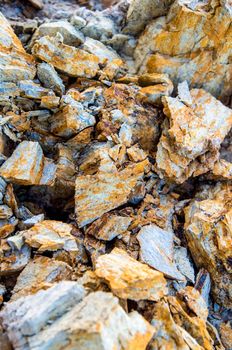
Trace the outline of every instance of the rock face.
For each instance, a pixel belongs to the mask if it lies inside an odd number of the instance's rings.
[[[32,51],[35,56],[36,57],[46,62],[52,64],[56,68],[61,71],[71,76],[76,77],[85,77],[90,78],[94,77],[99,69],[98,62],[99,64],[99,60],[96,56],[85,51],[74,47],[66,45],[59,41],[59,38],[55,37],[56,38],[45,36],[38,40],[34,45]]]
[[[206,199],[198,200],[193,200],[191,204],[185,209],[185,229],[189,247],[193,258],[197,266],[205,267],[210,272],[212,281],[214,285],[213,288],[217,302],[220,304],[231,306],[232,298],[230,282],[231,278],[231,266],[230,264],[232,243],[231,220],[232,216],[231,205],[231,186],[224,186],[210,190]]]
[[[145,299],[158,301],[166,292],[166,284],[162,273],[151,269],[145,264],[143,264],[130,257],[127,253],[120,249],[116,248],[109,254],[103,255],[97,258],[96,267],[96,275],[106,280],[114,294],[123,299],[141,300]]]
[[[216,97],[223,98],[231,94],[231,64],[229,60],[231,53],[231,10],[229,1],[220,1],[219,5],[211,0],[204,3],[198,1],[193,2],[176,0],[171,7],[166,17],[159,17],[150,23],[140,37],[134,55],[137,68],[140,72],[148,72],[167,73],[176,84],[186,79],[191,87],[201,87],[208,91]]]
[[[173,248],[173,233],[169,231],[164,230],[155,225],[149,225],[142,228],[137,236],[140,246],[140,256],[142,261],[157,270],[164,273],[168,277],[173,278],[179,280],[185,280],[184,276],[180,273],[175,265],[174,261]]]
[[[20,41],[15,34],[7,21],[4,16],[0,12],[0,26],[1,30],[0,49],[0,82],[16,82],[19,80],[29,79],[33,79],[36,72],[34,58],[30,55],[26,53]]]
[[[100,172],[99,174],[93,175],[80,176],[76,178],[76,189],[75,196],[77,221],[80,228],[90,223],[101,216],[105,213],[127,202],[130,194],[138,180],[142,179],[145,169],[149,162],[145,161],[129,166],[120,172],[116,171],[114,173]]]
[[[6,160],[0,169],[0,175],[7,180],[17,184],[29,185],[46,184],[50,184],[54,181],[55,173],[56,168],[52,162],[46,161],[41,147],[38,142],[26,141],[22,141],[18,146],[13,153],[11,157]]]
[[[132,349],[145,350],[147,345],[153,334],[153,327],[140,315],[136,312],[132,312],[128,316],[119,304],[118,299],[114,297],[111,293],[98,292],[90,294],[83,299],[85,293],[83,287],[74,282],[63,282],[45,291],[42,291],[33,296],[22,298],[8,305],[2,312],[0,316],[4,319],[3,325],[14,347],[19,350],[36,350],[55,349],[60,350],[64,348],[69,349],[77,348],[81,350],[91,349],[106,350],[127,350]],[[41,300],[43,305],[42,309],[40,306]],[[54,323],[50,325],[52,319]]]
[[[192,106],[188,106],[178,98],[166,97],[162,98],[164,106],[164,112],[167,118],[163,126],[163,131],[158,146],[156,158],[157,166],[160,175],[178,183],[182,183],[191,176],[197,176],[205,173],[213,169],[215,163],[219,157],[219,149],[221,144],[232,125],[232,111],[208,93],[201,89],[191,89]]]

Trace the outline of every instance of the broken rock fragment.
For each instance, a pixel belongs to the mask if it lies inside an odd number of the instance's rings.
[[[10,158],[8,158],[0,168],[0,175],[5,179],[14,183],[24,185],[36,185],[41,183],[45,185],[47,184],[51,184],[54,179],[56,167],[55,167],[53,162],[45,159],[42,148],[38,142],[26,141],[22,141],[18,146],[13,153]]]
[[[76,181],[75,203],[76,203],[75,210],[79,227],[82,227],[90,223],[101,216],[105,213],[126,203],[132,190],[135,186],[138,180],[142,178],[149,162],[146,159],[145,161],[130,165],[120,172],[117,171],[113,172],[100,172],[95,175],[77,176]]]
[[[93,78],[97,73],[99,69],[99,61],[98,57],[83,50],[70,46],[66,45],[59,41],[57,37],[53,38],[48,36],[46,36],[39,39],[34,45],[32,51],[35,56],[43,61],[52,64],[56,68],[61,71],[71,76],[76,77],[80,77]]]
[[[153,270],[145,264],[143,264],[130,257],[126,252],[115,247],[114,250],[109,254],[102,255],[96,259],[96,272],[97,276],[103,278],[109,285],[113,293],[122,299],[143,300],[159,300],[166,292],[166,283],[162,273],[157,271]]]
[[[62,95],[65,91],[65,87],[62,80],[56,71],[53,66],[47,63],[43,62],[44,63],[39,63],[37,66],[37,75],[42,84],[46,87],[54,90],[58,95]]]
[[[185,280],[184,276],[179,272],[175,264],[173,254],[173,233],[170,231],[166,231],[157,226],[153,224],[153,225],[144,226],[142,228],[137,236],[140,246],[140,256],[142,261],[157,270],[164,273],[167,277],[179,280]]]
[[[156,158],[157,166],[160,176],[165,177],[177,183],[182,183],[191,176],[197,176],[207,172],[213,169],[215,163],[219,157],[219,149],[222,142],[232,126],[232,111],[217,100],[213,96],[201,89],[192,89],[191,92],[192,103],[191,108],[187,106],[177,98],[167,97],[162,98],[164,106],[164,112],[167,118],[163,126],[163,132],[159,142]]]
[[[75,253],[79,251],[77,245],[75,238],[71,233],[74,232],[74,228],[71,224],[67,224],[60,221],[50,220],[45,220],[38,223],[28,230],[23,232],[23,236],[26,242],[33,248],[37,248],[39,252],[50,251],[55,251],[59,249],[63,249],[66,251]]]

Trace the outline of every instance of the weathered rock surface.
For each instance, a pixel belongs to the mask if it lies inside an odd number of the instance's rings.
[[[138,180],[142,179],[145,170],[149,163],[145,160],[145,161],[129,166],[120,172],[116,171],[113,173],[109,172],[101,172],[95,175],[80,176],[76,178],[76,189],[75,196],[76,208],[75,210],[79,227],[82,227],[90,223],[101,216],[105,213],[126,203],[131,192],[135,186]]]
[[[110,293],[98,292],[92,293],[83,299],[84,295],[84,288],[74,282],[62,282],[47,290],[38,293],[33,296],[22,298],[8,305],[1,314],[3,321],[3,325],[14,347],[20,350],[33,349],[60,349],[64,348],[69,349],[73,348],[84,349],[122,350],[131,349],[145,350],[147,345],[153,334],[153,328],[143,317],[136,312],[132,312],[128,316],[119,304],[118,299]],[[33,316],[34,312],[38,313],[35,320]],[[44,300],[42,308],[38,305]],[[51,325],[49,324],[52,319],[54,323]]]
[[[33,79],[36,72],[34,59],[31,55],[26,53],[20,41],[14,33],[8,22],[1,12],[0,15],[0,28],[1,33],[0,46],[0,82],[16,82],[22,79],[22,80]]]
[[[232,295],[230,282],[231,278],[231,263],[230,265],[232,237],[231,229],[231,187],[226,185],[213,189],[214,188],[209,189],[207,199],[195,200],[185,209],[185,230],[188,243],[192,256],[197,266],[206,268],[210,273],[213,284],[214,297],[219,304],[231,306],[232,299]]]
[[[166,17],[159,17],[150,23],[140,37],[134,55],[137,68],[140,72],[146,72],[167,73],[175,84],[187,80],[191,87],[201,87],[215,96],[220,98],[224,98],[231,95],[231,64],[229,58],[231,54],[231,9],[229,1],[220,1],[218,4],[213,1],[208,1],[204,3],[197,1],[192,2],[188,1],[176,0],[171,7]],[[136,2],[134,1],[131,6]]]
[[[177,98],[167,97],[162,98],[164,106],[164,112],[167,118],[163,126],[163,132],[159,142],[156,157],[157,167],[160,175],[178,183],[182,183],[191,176],[197,176],[205,173],[213,169],[215,163],[219,157],[219,149],[221,144],[232,125],[232,111],[208,93],[201,89],[193,89],[190,91],[193,103],[190,108]]]
[[[130,257],[127,253],[120,249],[114,247],[114,250],[109,254],[102,255],[96,259],[96,275],[106,280],[114,294],[123,299],[142,300],[159,300],[166,292],[166,283],[162,273],[151,269],[145,264],[143,264]]]
[[[75,238],[72,234],[75,229],[71,224],[67,224],[60,221],[50,220],[45,220],[38,223],[28,230],[23,232],[23,236],[27,244],[34,248],[37,248],[39,252],[50,251],[55,251],[59,249],[63,249],[66,251],[75,253],[79,251],[77,245]]]
[[[5,179],[14,183],[24,185],[51,184],[54,180],[56,168],[53,162],[46,160],[43,154],[43,150],[38,142],[26,141],[22,141],[14,151],[10,158],[8,158],[0,168],[0,175]]]
[[[70,46],[64,44],[60,41],[58,36],[54,38],[46,36],[39,39],[34,45],[32,49],[33,54],[38,58],[46,62],[52,64],[56,68],[61,71],[71,76],[76,77],[85,77],[90,78],[94,77],[99,69],[98,65],[99,61],[98,57],[83,50]]]
[[[179,272],[176,266],[174,261],[173,246],[173,233],[169,231],[166,231],[155,225],[149,225],[142,228],[137,236],[140,246],[140,257],[142,261],[157,270],[165,274],[167,277],[172,278],[179,280],[185,280],[184,276]]]
[[[65,87],[62,80],[59,76],[57,72],[55,70],[53,66],[47,63],[43,62],[44,63],[39,63],[37,66],[37,75],[39,79],[45,87],[52,89],[59,95],[62,95],[65,91]]]

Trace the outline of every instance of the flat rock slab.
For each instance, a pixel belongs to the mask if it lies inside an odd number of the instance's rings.
[[[123,299],[142,300],[159,300],[166,292],[166,282],[163,273],[153,270],[147,265],[137,261],[131,257],[122,249],[114,248],[112,252],[109,254],[102,255],[96,259],[96,275],[104,279],[109,284],[111,289],[114,294]]]
[[[140,246],[140,256],[142,261],[157,270],[165,274],[167,277],[179,280],[185,280],[185,278],[178,270],[175,264],[173,254],[173,238],[174,236],[172,232],[164,230],[159,227],[155,225],[147,225],[142,228],[137,236]]]

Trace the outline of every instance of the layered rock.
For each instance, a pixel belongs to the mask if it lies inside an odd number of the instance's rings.
[[[102,255],[96,259],[96,274],[107,282],[114,294],[123,299],[142,300],[159,300],[166,292],[166,283],[162,273],[151,269],[145,264],[143,264],[130,257],[127,253],[120,249],[114,247],[114,250],[109,254]]]
[[[221,98],[225,98],[231,94],[231,88],[230,84],[231,76],[231,64],[229,58],[231,54],[231,10],[229,1],[221,1],[217,3],[210,1],[203,3],[199,1],[192,2],[176,0],[171,7],[166,17],[160,17],[150,22],[140,37],[134,55],[137,68],[140,72],[146,72],[167,73],[175,84],[187,80],[191,87],[201,87],[215,96]]]

